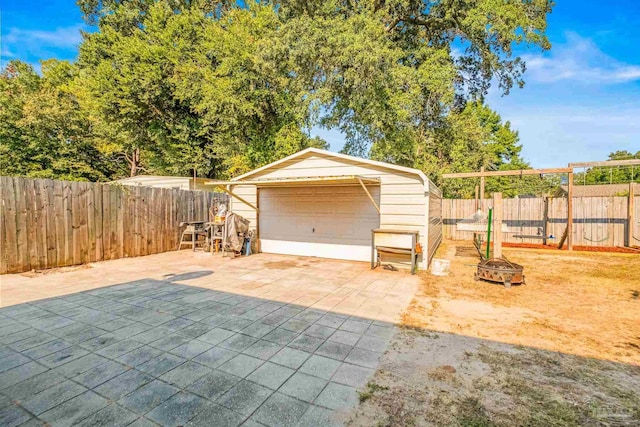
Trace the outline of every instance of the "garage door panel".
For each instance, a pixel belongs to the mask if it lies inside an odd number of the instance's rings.
[[[353,246],[333,244],[329,243],[317,242],[311,246],[306,242],[289,241],[265,239],[261,239],[262,251],[268,253],[284,254],[325,258],[340,259],[356,261],[368,261],[370,257],[370,247],[354,245]]]
[[[310,187],[306,188],[268,188],[260,190],[260,211],[259,229],[262,251],[276,253],[346,259],[367,261],[370,256],[370,229],[379,227],[379,215],[361,187]],[[370,192],[375,199],[379,201],[379,187],[370,187]]]

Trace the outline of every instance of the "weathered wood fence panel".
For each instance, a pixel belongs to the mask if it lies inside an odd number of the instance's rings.
[[[145,187],[130,187],[107,184],[19,178],[2,176],[0,180],[0,274],[21,272],[38,269],[75,265],[96,261],[146,255],[173,250],[177,247],[180,235],[179,222],[208,219],[208,210],[215,200],[228,200],[225,194],[207,192]]]
[[[628,245],[627,238],[628,222],[627,217],[628,197],[583,197],[574,199],[573,208],[574,227],[573,232],[575,246],[596,246],[611,247]],[[524,243],[542,243],[544,210],[544,198],[539,198],[504,199],[504,222],[511,230],[503,236],[503,242]],[[472,240],[472,232],[455,230],[457,221],[471,216],[476,210],[475,199],[443,199],[443,226],[444,238],[459,240]],[[563,198],[549,198],[547,230],[547,235],[555,237],[548,240],[549,244],[557,243],[565,230],[567,219],[567,200]],[[635,213],[633,241],[630,245],[640,245],[640,206],[640,196],[635,196]],[[485,199],[485,210],[492,206],[492,199]]]

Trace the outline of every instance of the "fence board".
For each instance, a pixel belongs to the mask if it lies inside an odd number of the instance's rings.
[[[48,213],[49,215],[53,215],[55,224],[54,232],[54,236],[56,256],[56,265],[64,265],[66,258],[66,247],[64,239],[65,233],[64,208],[63,199],[64,201],[64,183],[61,181],[53,181],[53,199],[51,209]]]
[[[94,226],[95,232],[95,260],[104,260],[103,237],[103,227],[104,219],[103,221],[102,190],[103,186],[99,184],[92,188],[94,200],[94,216],[95,222]]]
[[[110,254],[109,259],[115,259],[119,258],[118,251],[117,241],[118,231],[118,195],[117,188],[113,186],[107,186],[109,194],[109,246]]]
[[[6,247],[6,218],[4,209],[0,209],[0,257],[3,257],[0,261],[0,274],[5,274],[7,271],[7,263],[5,245]],[[0,200],[4,205],[4,195],[6,190],[5,188],[7,181],[4,177],[0,176]]]
[[[634,246],[640,246],[640,196],[636,196],[634,200],[634,224],[632,224],[634,230],[631,245]],[[640,185],[640,184],[635,184],[636,186]]]
[[[34,268],[38,268],[39,260],[39,249],[36,238],[36,233],[38,229],[37,212],[39,205],[35,195],[35,181],[26,181],[24,187],[24,197],[28,206],[33,206],[35,208],[26,215],[26,227],[28,231],[27,244],[28,242],[28,269]]]
[[[86,189],[85,197],[87,209],[87,218],[86,222],[87,236],[87,262],[95,262],[96,246],[96,241],[95,218],[94,206],[95,202],[93,194],[94,185]]]
[[[33,269],[40,269],[47,268],[48,262],[47,231],[46,232],[47,222],[46,213],[47,207],[45,183],[45,180],[35,180],[33,184],[35,191],[35,199],[36,207],[35,211],[32,211],[36,225],[35,230],[35,235],[31,241],[30,239],[30,243],[38,247],[38,260],[37,265],[32,266]]]
[[[5,253],[2,260],[5,265],[2,269],[6,272],[15,271],[26,267],[25,265],[18,262],[18,249],[17,238],[16,221],[17,217],[15,201],[17,193],[15,187],[15,181],[8,177],[3,177],[3,189],[2,209],[4,213],[5,244],[3,247]]]
[[[58,265],[66,266],[64,265],[74,265],[74,255],[73,248],[74,244],[73,233],[73,190],[71,182],[63,182],[63,215],[64,231],[63,235],[65,250],[65,255],[64,262]]]
[[[72,182],[71,185],[71,214],[72,236],[72,252],[71,265],[78,264],[82,264],[81,243],[80,229],[81,225],[81,215],[82,215],[80,203],[80,197],[82,189],[80,187],[80,183]]]
[[[16,233],[17,249],[18,253],[17,260],[20,265],[26,265],[27,270],[31,269],[30,261],[28,256],[29,252],[27,225],[27,210],[26,206],[27,180],[23,179],[19,179],[15,187],[16,193],[15,201],[16,225]]]
[[[45,214],[46,226],[47,263],[49,265],[57,266],[56,243],[56,218],[55,214]],[[55,187],[54,189],[54,181],[48,178],[44,183],[44,192],[46,199],[46,213],[50,212],[53,208]]]
[[[33,269],[75,265],[93,261],[151,254],[176,249],[180,231],[179,222],[189,220],[207,220],[209,207],[216,199],[225,201],[229,198],[223,194],[194,191],[140,187],[125,187],[117,185],[30,179],[0,176],[0,194],[2,198],[0,209],[0,274],[21,272]]]

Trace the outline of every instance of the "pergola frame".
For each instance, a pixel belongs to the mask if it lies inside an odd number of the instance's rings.
[[[600,161],[569,163],[567,168],[529,169],[519,170],[493,171],[485,171],[483,166],[480,172],[455,173],[443,174],[443,179],[466,178],[480,178],[480,192],[481,210],[483,207],[485,181],[485,177],[519,176],[553,174],[561,174],[566,173],[568,178],[567,193],[567,208],[568,214],[566,236],[567,246],[568,250],[573,250],[573,201],[574,169],[578,168],[599,167],[632,166],[640,165],[640,159]],[[629,210],[629,229],[632,230],[633,216],[633,211],[634,183],[630,183]],[[629,231],[629,245],[631,245],[632,231]],[[562,240],[561,245],[563,244],[564,240]]]

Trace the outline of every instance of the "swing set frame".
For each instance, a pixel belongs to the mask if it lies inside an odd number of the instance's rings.
[[[490,177],[513,176],[561,174],[567,174],[567,225],[560,242],[559,248],[562,248],[566,239],[567,250],[573,250],[573,203],[574,181],[574,169],[580,168],[601,167],[630,166],[640,166],[640,159],[633,159],[629,160],[618,160],[569,163],[567,168],[528,169],[520,170],[496,171],[485,171],[483,166],[480,172],[472,172],[443,174],[443,179],[467,178],[480,178],[480,204],[479,209],[484,210],[485,178]],[[634,239],[633,233],[634,215],[634,181],[629,184],[629,196],[628,216],[627,220],[629,225],[627,243],[630,248]],[[476,196],[479,190],[476,186]],[[502,198],[500,193],[500,203]],[[494,216],[496,214],[494,206]]]

